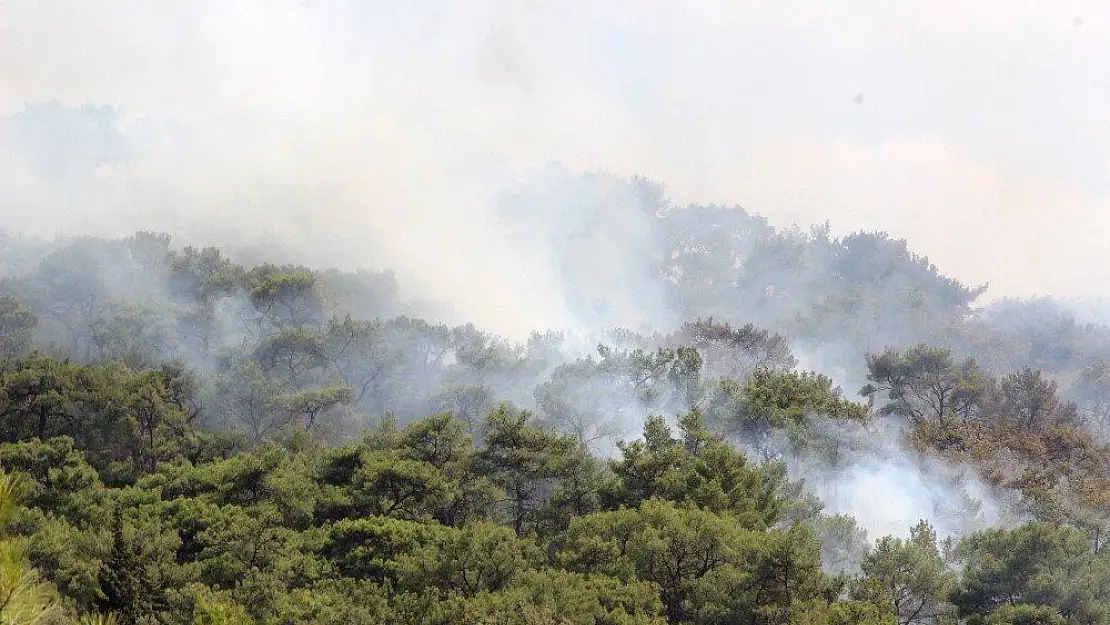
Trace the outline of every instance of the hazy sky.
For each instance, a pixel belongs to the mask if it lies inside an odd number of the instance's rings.
[[[1103,295],[1110,278],[1110,7],[1105,2],[915,2],[679,1],[498,2],[307,0],[76,1],[0,0],[0,117],[17,115],[29,101],[121,106],[117,123],[133,159],[99,164],[90,176],[43,174],[39,142],[0,137],[0,225],[44,233],[67,229],[111,234],[147,226],[211,237],[268,230],[309,241],[323,261],[394,265],[402,279],[477,312],[492,295],[515,293],[484,318],[559,319],[543,296],[542,267],[512,261],[495,236],[485,211],[500,182],[522,168],[550,162],[660,180],[674,200],[739,204],[782,225],[831,221],[834,231],[886,229],[966,283],[990,283],[992,295]],[[483,289],[464,288],[479,276]]]

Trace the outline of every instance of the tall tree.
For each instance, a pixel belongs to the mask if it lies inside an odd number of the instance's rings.
[[[859,393],[873,402],[884,392],[889,401],[879,409],[881,414],[901,416],[916,424],[923,421],[956,418],[967,420],[979,415],[982,402],[989,392],[989,381],[972,359],[956,363],[948,349],[919,344],[901,352],[889,348],[880,354],[867,356],[869,383]]]
[[[0,293],[0,363],[6,360],[12,360],[26,353],[31,345],[34,331],[38,324],[38,319],[33,313],[26,309],[18,299],[8,293]]]
[[[8,535],[6,531],[0,536],[0,623],[7,625],[36,625],[43,623],[60,612],[57,602],[51,588],[40,579],[38,572],[31,567],[28,557],[29,541]],[[6,530],[18,508],[25,489],[17,477],[0,471],[0,530]]]
[[[1078,405],[1062,400],[1059,395],[1057,383],[1044,377],[1040,371],[1025,367],[1019,372],[1005,376],[1000,381],[1000,401],[998,407],[999,417],[1030,431],[1040,431],[1052,427],[1072,427],[1078,424]]]
[[[860,564],[863,574],[854,592],[857,598],[889,606],[897,616],[899,625],[931,625],[951,622],[953,610],[947,599],[955,584],[955,575],[949,570],[937,543],[935,530],[923,521],[911,529],[909,540],[905,540],[888,536],[880,539],[873,548],[868,550]]]

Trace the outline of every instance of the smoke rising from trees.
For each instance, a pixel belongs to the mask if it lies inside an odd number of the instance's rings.
[[[1110,610],[1104,545],[1110,511],[1110,319],[1097,295],[1105,280],[1106,136],[1098,105],[1110,92],[1091,62],[1110,53],[1110,15],[1104,7],[933,6],[929,9],[795,3],[583,3],[282,1],[264,4],[15,2],[0,4],[0,470],[4,568],[19,606],[58,618],[112,612],[125,622],[422,622],[442,603],[442,623],[563,613],[571,599],[596,623],[938,623],[1099,622]],[[1074,588],[1061,570],[1083,572]]]

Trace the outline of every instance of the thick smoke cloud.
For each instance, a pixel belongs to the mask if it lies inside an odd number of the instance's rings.
[[[922,9],[869,3],[679,3],[359,2],[316,0],[240,3],[13,2],[0,4],[0,180],[6,191],[0,214],[10,228],[46,234],[64,231],[121,234],[138,227],[165,229],[186,238],[224,243],[279,239],[304,261],[346,266],[394,266],[403,286],[454,303],[462,316],[516,335],[531,327],[581,323],[575,304],[552,295],[561,278],[522,258],[494,217],[494,208],[520,172],[554,160],[572,168],[659,179],[675,201],[739,202],[783,225],[831,220],[835,232],[876,227],[907,238],[949,274],[970,284],[991,283],[993,295],[1089,295],[1103,270],[1108,146],[1104,119],[1110,86],[1094,64],[1110,52],[1110,11],[1098,4],[933,3]],[[56,101],[65,109],[26,105]]]
[[[941,536],[961,537],[989,527],[1011,526],[1020,521],[1020,503],[1012,493],[1004,493],[983,482],[970,467],[946,463],[906,450],[902,441],[902,424],[895,420],[878,422],[865,426],[827,422],[816,426],[845,450],[835,463],[822,462],[812,456],[785,453],[784,457],[792,475],[802,479],[824,504],[826,514],[847,514],[853,516],[872,538],[888,535],[907,535],[907,529],[922,519],[928,519]]]

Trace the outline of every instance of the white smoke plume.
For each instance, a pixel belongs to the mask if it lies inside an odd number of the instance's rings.
[[[0,5],[0,182],[5,190],[0,212],[6,227],[24,232],[122,234],[140,227],[170,231],[183,240],[245,244],[266,233],[310,263],[393,268],[410,291],[454,303],[462,316],[507,333],[579,323],[574,306],[553,295],[560,277],[510,243],[496,221],[494,208],[521,171],[548,163],[662,180],[676,201],[743,203],[780,225],[831,221],[836,231],[881,228],[929,253],[945,272],[971,284],[991,283],[993,295],[1087,295],[1104,281],[1107,193],[1106,82],[1095,61],[1110,54],[1110,9],[1080,0],[1054,5],[940,2],[921,9],[856,1],[834,6],[808,2],[569,2],[362,2],[326,0],[226,3],[213,1],[153,3],[11,0]],[[71,116],[25,107],[56,101],[63,107],[95,107]]]

